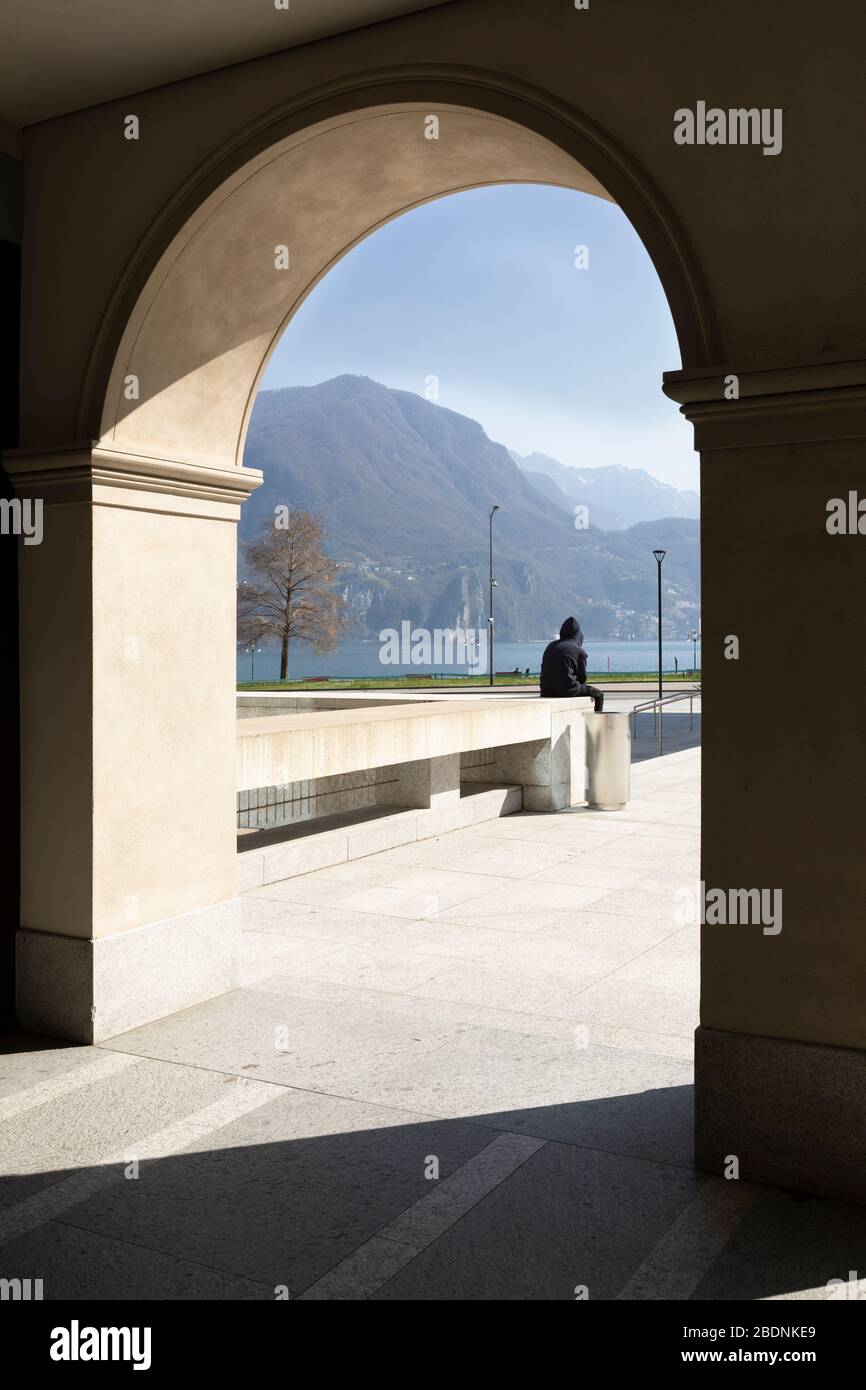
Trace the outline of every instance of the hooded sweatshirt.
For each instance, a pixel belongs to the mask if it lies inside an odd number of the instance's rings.
[[[583,635],[579,622],[573,617],[569,617],[561,626],[558,639],[550,643],[545,650],[542,658],[540,678],[540,696],[545,697],[566,697],[580,694],[579,687],[586,682],[587,654],[583,646]]]

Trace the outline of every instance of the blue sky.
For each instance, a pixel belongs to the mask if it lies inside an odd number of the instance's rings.
[[[508,185],[451,195],[396,218],[352,250],[319,283],[289,325],[268,366],[262,388],[313,384],[345,372],[367,375],[387,385],[424,394],[427,377],[439,377],[439,404],[479,420],[491,438],[523,454],[538,450],[580,468],[616,463],[641,468],[678,487],[698,487],[698,468],[691,428],[660,390],[661,372],[681,366],[669,308],[651,261],[627,219],[617,207],[590,195],[546,186]],[[588,269],[575,269],[575,246],[588,247]]]

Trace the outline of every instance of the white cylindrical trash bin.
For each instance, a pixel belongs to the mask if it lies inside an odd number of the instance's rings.
[[[601,713],[584,714],[586,734],[587,800],[590,808],[598,810],[621,810],[628,802],[630,790],[630,769],[631,733],[628,713]]]

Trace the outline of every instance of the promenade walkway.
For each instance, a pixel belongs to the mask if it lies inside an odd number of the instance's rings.
[[[675,893],[698,877],[700,753],[690,748],[634,766],[631,803],[623,813],[521,814],[259,889],[245,898],[245,987],[92,1048],[11,1037],[0,1060],[0,1277],[43,1278],[45,1298],[340,1299],[617,1299],[824,1298],[862,1262],[866,1209],[699,1175],[691,1167],[691,1050],[697,1015],[697,930],[675,918]]]

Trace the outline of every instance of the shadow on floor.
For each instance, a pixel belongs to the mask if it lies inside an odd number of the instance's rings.
[[[667,713],[663,716],[662,755],[699,747],[701,743],[701,715],[697,711],[691,719],[687,709],[685,713]],[[654,731],[652,714],[645,712],[638,715],[636,731],[632,739],[632,764],[659,757],[658,725]]]
[[[43,1170],[38,1148],[50,1117],[33,1109],[5,1125],[0,1201],[0,1279],[43,1278],[45,1300],[98,1299],[274,1300],[278,1288],[295,1297],[415,1300],[573,1300],[577,1286],[587,1286],[590,1299],[614,1299],[649,1259],[655,1298],[683,1295],[665,1293],[666,1259],[696,1299],[761,1299],[819,1287],[864,1265],[866,1208],[759,1188],[723,1248],[707,1238],[707,1215],[728,1202],[731,1185],[679,1165],[635,1155],[635,1136],[690,1124],[691,1088],[680,1086],[576,1103],[447,1119],[402,1120],[399,1110],[312,1092],[269,1086],[262,1104],[255,1084],[239,1076],[211,1074],[207,1080],[225,1098],[246,1089],[255,1106],[207,1135],[186,1139],[190,1150],[142,1161],[136,1178],[128,1166],[147,1142],[134,1134],[134,1117],[118,1114],[111,1127],[121,1158],[114,1163]],[[48,1131],[55,1152],[79,1148],[88,1110],[111,1103],[95,1084],[78,1090],[75,1106],[55,1106]],[[345,1130],[349,1108],[359,1127]],[[650,1259],[662,1240],[666,1258]],[[700,1209],[690,1222],[689,1203]]]

